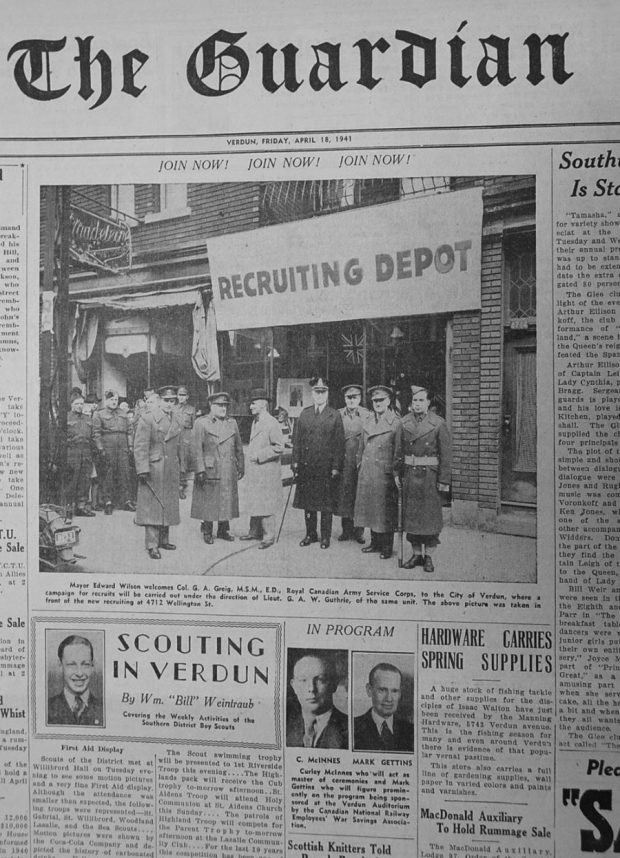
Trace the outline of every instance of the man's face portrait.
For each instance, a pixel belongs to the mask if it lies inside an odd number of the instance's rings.
[[[420,391],[413,395],[411,403],[411,409],[414,414],[418,415],[422,415],[426,414],[429,408],[430,403],[427,391]]]
[[[90,647],[82,643],[68,644],[64,650],[60,664],[62,672],[64,687],[74,694],[82,694],[88,689],[94,668]]]
[[[317,389],[312,389],[312,397],[314,405],[318,407],[325,405],[327,401],[328,397],[328,390],[324,388]]]
[[[291,685],[300,704],[302,712],[314,715],[320,715],[333,707],[333,695],[335,691],[335,683],[333,673],[328,663],[319,657],[307,656],[302,658],[295,664]]]
[[[378,716],[385,718],[392,716],[397,711],[401,695],[401,676],[397,671],[385,670],[376,670],[371,681],[366,686],[366,691],[372,702],[372,708]]]
[[[381,393],[375,393],[372,398],[372,403],[374,412],[378,415],[384,414],[388,410],[389,402],[389,396],[385,394]]]
[[[262,399],[253,400],[250,404],[250,410],[251,414],[255,416],[260,414],[264,412],[267,408],[268,404],[266,400]]]

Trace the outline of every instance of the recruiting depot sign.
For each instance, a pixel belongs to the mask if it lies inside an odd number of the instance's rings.
[[[478,188],[394,202],[211,238],[207,245],[218,329],[225,330],[369,318],[453,312],[480,308],[482,190]]]

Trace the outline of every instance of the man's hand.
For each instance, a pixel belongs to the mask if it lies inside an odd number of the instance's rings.
[[[150,475],[151,474],[147,472],[145,473],[141,473],[137,475],[138,482],[143,485],[148,483]]]
[[[440,492],[449,492],[450,488],[450,484],[446,483],[442,483],[438,482],[437,485],[437,490]]]
[[[338,478],[339,476],[340,475],[338,470],[336,469],[332,469],[331,474],[331,479],[334,480]]]
[[[400,490],[402,483],[400,476],[396,475],[394,477],[394,482],[396,486],[397,489]]]
[[[206,472],[202,471],[195,474],[194,481],[197,486],[203,487],[206,481]]]

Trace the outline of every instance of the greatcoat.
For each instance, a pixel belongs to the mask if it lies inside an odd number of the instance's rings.
[[[314,406],[304,409],[297,420],[293,437],[292,466],[298,468],[298,476],[293,506],[300,509],[334,513],[336,509],[338,496],[338,480],[332,477],[332,470],[341,473],[344,459],[344,430],[340,412],[326,405],[321,413],[317,415]]]
[[[445,421],[435,413],[429,411],[420,421],[411,412],[402,421],[398,436],[395,458],[395,469],[403,478],[403,530],[409,533],[423,535],[436,535],[440,533],[443,525],[442,504],[441,496],[437,489],[437,482],[449,484],[451,480],[451,440]],[[436,457],[439,463],[413,466],[405,464],[405,456],[426,457]]]
[[[337,516],[353,519],[358,478],[358,451],[362,442],[363,422],[369,413],[366,408],[358,406],[351,416],[346,407],[340,409],[343,424],[345,441],[344,462],[338,497]]]
[[[192,432],[196,416],[196,410],[194,405],[187,403],[183,405],[177,405],[175,411],[182,430],[181,435],[181,469],[183,472],[194,471],[192,436]]]
[[[239,517],[238,480],[244,476],[244,457],[242,443],[237,424],[233,418],[227,417],[221,420],[209,414],[196,419],[193,432],[193,445],[195,473],[205,472],[206,478],[204,485],[199,485],[194,481],[191,510],[191,518],[207,521],[223,521]]]
[[[88,500],[90,488],[90,480],[93,463],[93,432],[91,418],[84,414],[71,411],[67,416],[67,455],[66,459],[67,473],[66,477],[67,489],[67,500],[71,503],[82,503]]]
[[[359,472],[357,492],[354,513],[354,523],[356,527],[367,527],[377,533],[386,533],[395,531],[397,527],[398,509],[398,495],[394,480],[394,456],[397,433],[401,420],[389,409],[383,415],[368,414],[363,423],[362,442],[358,451]]]
[[[105,452],[107,460],[102,474],[102,490],[105,501],[114,501],[120,506],[130,499],[131,493],[130,483],[131,475],[129,457],[129,444],[130,428],[128,416],[118,409],[111,410],[107,406],[95,412],[93,418],[93,439],[98,452]]]
[[[252,516],[272,516],[281,506],[282,488],[280,456],[286,447],[280,423],[265,410],[252,421],[251,434],[247,451],[248,457],[245,475],[245,512]],[[257,462],[252,462],[251,458],[256,458]]]
[[[181,435],[181,428],[173,412],[169,415],[159,408],[154,408],[143,412],[137,424],[134,439],[134,460],[137,474],[149,474],[148,484],[138,483],[137,506],[135,521],[137,525],[170,526],[178,525],[180,521],[179,506],[180,443]]]

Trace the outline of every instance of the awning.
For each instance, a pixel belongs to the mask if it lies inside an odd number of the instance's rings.
[[[182,306],[194,306],[201,295],[201,288],[194,285],[189,287],[147,292],[121,296],[104,296],[89,298],[81,298],[77,302],[82,308],[102,308],[120,311],[128,311],[149,310]]]

